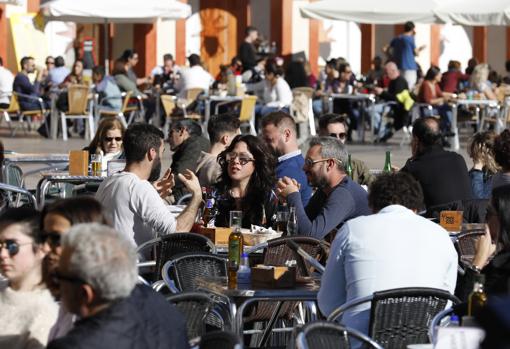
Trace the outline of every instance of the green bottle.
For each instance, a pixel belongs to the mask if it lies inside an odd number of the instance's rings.
[[[385,162],[383,169],[383,173],[391,173],[393,172],[391,164],[391,153],[390,151],[386,151],[386,155]]]
[[[353,171],[351,159],[351,154],[348,154],[348,159],[347,164],[345,169],[348,176],[352,179],[353,179]]]

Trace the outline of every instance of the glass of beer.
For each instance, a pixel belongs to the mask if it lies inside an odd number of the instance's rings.
[[[287,229],[287,225],[289,214],[289,212],[287,211],[278,211],[276,217],[276,230],[285,234]]]
[[[92,154],[91,157],[91,175],[94,176],[101,176],[102,174],[102,158],[100,154]]]

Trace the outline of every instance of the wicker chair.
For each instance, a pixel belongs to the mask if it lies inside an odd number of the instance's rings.
[[[460,317],[467,315],[467,303],[461,303],[446,309],[442,311],[435,315],[430,324],[429,329],[429,334],[430,342],[435,345],[437,341],[437,333],[438,327],[441,327],[449,323],[442,321],[448,318],[452,315],[455,314]]]
[[[462,266],[471,265],[473,261],[474,256],[476,252],[476,242],[479,237],[485,234],[485,231],[471,231],[463,233],[457,235],[455,239],[455,246],[458,251],[460,264]]]
[[[174,233],[151,240],[144,243],[137,248],[137,253],[140,253],[149,248],[153,248],[155,257],[154,266],[153,281],[161,280],[161,274],[164,264],[178,254],[189,252],[207,252],[216,253],[216,248],[210,239],[202,235],[191,233]]]
[[[350,329],[333,322],[323,321],[316,321],[304,325],[296,337],[296,349],[313,349],[317,348],[324,349],[346,349],[351,348],[350,338],[352,337],[366,346],[362,348],[369,348],[382,349],[382,347],[373,340],[365,335],[353,329]]]
[[[208,294],[200,292],[185,292],[167,297],[167,301],[174,304],[185,317],[189,341],[194,341],[197,337],[201,337],[206,332],[205,319],[212,309],[214,302]]]
[[[225,331],[215,331],[204,334],[200,340],[199,349],[242,349],[243,346],[240,340],[234,333]]]
[[[430,323],[435,315],[444,309],[448,301],[458,304],[460,300],[447,291],[439,289],[415,287],[417,288],[399,288],[376,292],[370,296],[359,298],[346,303],[335,310],[329,315],[328,320],[334,321],[347,310],[366,302],[371,302],[369,336],[384,347],[393,349],[406,348],[408,344],[429,343],[428,330]]]

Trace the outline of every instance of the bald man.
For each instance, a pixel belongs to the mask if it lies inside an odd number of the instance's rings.
[[[384,142],[393,135],[393,129],[398,130],[409,123],[409,114],[401,103],[397,101],[397,95],[405,90],[409,90],[406,79],[400,75],[400,72],[397,66],[394,62],[388,62],[385,66],[385,72],[390,80],[387,90],[380,87],[375,87],[374,91],[384,103],[379,103],[374,106],[374,111],[375,129],[379,125],[378,141]],[[393,110],[392,115],[393,121],[385,125],[380,123],[385,103],[391,101],[398,103],[390,108]]]
[[[415,177],[421,185],[423,190],[425,205],[427,209],[436,206],[444,205],[458,201],[464,201],[472,198],[472,193],[469,175],[467,166],[463,157],[455,152],[446,151],[442,148],[441,137],[441,133],[439,127],[439,121],[433,117],[424,117],[416,120],[413,125],[413,135],[411,144],[412,150],[412,156],[401,170],[409,173]]]

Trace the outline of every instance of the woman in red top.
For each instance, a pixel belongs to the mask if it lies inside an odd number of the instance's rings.
[[[439,85],[441,81],[442,75],[439,68],[435,66],[431,66],[427,72],[424,80],[420,87],[418,95],[418,102],[428,104],[433,108],[422,108],[421,114],[425,116],[430,116],[439,115],[441,118],[441,129],[446,136],[450,131],[452,116],[452,112],[450,106],[446,103],[454,94],[442,91]]]

